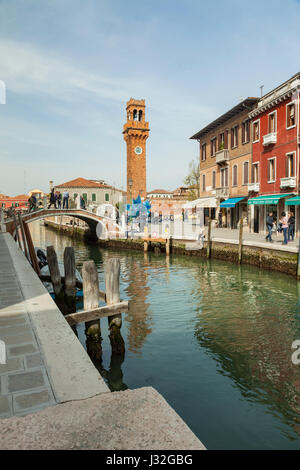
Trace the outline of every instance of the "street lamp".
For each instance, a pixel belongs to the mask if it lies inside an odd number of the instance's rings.
[[[132,189],[133,181],[130,177],[128,180],[129,191],[130,193],[130,204],[132,204]]]

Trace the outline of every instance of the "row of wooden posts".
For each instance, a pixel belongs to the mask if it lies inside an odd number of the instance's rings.
[[[40,276],[43,281],[51,281],[58,306],[64,314],[70,326],[74,328],[78,323],[85,323],[85,331],[87,338],[89,352],[98,357],[101,355],[101,334],[100,319],[108,317],[109,335],[112,349],[112,353],[124,355],[125,349],[124,341],[121,335],[122,318],[120,313],[128,311],[128,301],[120,301],[120,260],[116,258],[111,258],[106,262],[105,269],[105,280],[106,292],[99,290],[99,284],[98,273],[94,261],[84,261],[82,269],[82,283],[76,279],[75,253],[73,247],[66,247],[64,251],[64,266],[65,276],[61,277],[55,250],[53,246],[47,246],[47,258],[50,276]],[[80,312],[76,312],[76,287],[83,288],[83,306],[84,310]],[[105,301],[107,305],[99,307],[100,300]]]
[[[238,254],[238,263],[241,264],[242,260],[242,252],[243,232],[243,218],[240,219],[239,230],[239,235]],[[208,221],[208,231],[207,242],[207,246],[206,250],[207,258],[211,258],[211,247],[212,243],[211,236],[211,229],[212,221],[210,218]]]

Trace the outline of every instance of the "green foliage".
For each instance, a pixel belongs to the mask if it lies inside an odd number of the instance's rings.
[[[199,186],[200,182],[200,166],[199,162],[195,159],[193,159],[189,164],[189,172],[187,176],[186,176],[184,180],[184,184],[189,187],[190,187],[188,197],[189,200],[193,200],[199,198],[200,196]]]

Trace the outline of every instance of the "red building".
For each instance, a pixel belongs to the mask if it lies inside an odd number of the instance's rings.
[[[19,210],[23,210],[27,209],[29,205],[28,200],[29,196],[25,194],[22,195],[14,196],[12,196],[0,195],[0,208],[2,208],[5,210],[10,209],[8,208],[13,208],[18,211]]]
[[[265,222],[267,214],[270,210],[279,220],[282,211],[292,210],[296,215],[296,225],[299,226],[299,213],[298,206],[287,204],[288,199],[299,194],[299,107],[300,73],[298,73],[260,99],[256,108],[249,115],[252,121],[252,169],[251,182],[248,187],[250,197],[248,201],[250,207],[251,231],[258,232],[265,230]]]

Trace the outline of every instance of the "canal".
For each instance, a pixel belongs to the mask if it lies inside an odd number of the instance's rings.
[[[120,258],[121,266],[121,299],[130,301],[130,311],[123,315],[122,334],[126,344],[126,355],[123,363],[111,357],[107,320],[101,320],[103,356],[101,363],[95,363],[112,390],[132,389],[144,386],[154,386],[190,427],[208,449],[300,449],[300,365],[294,365],[291,360],[291,344],[296,339],[300,339],[300,323],[299,304],[300,284],[291,277],[246,266],[239,266],[218,261],[175,256],[168,261],[165,256],[123,251],[108,251],[59,234],[37,223],[31,224],[35,246],[54,245],[61,261],[65,246],[75,246],[76,264],[80,271],[84,260],[94,259],[99,273],[100,288],[104,290],[104,267],[106,259],[112,256]],[[79,325],[78,332],[80,341],[85,346],[84,325]]]

